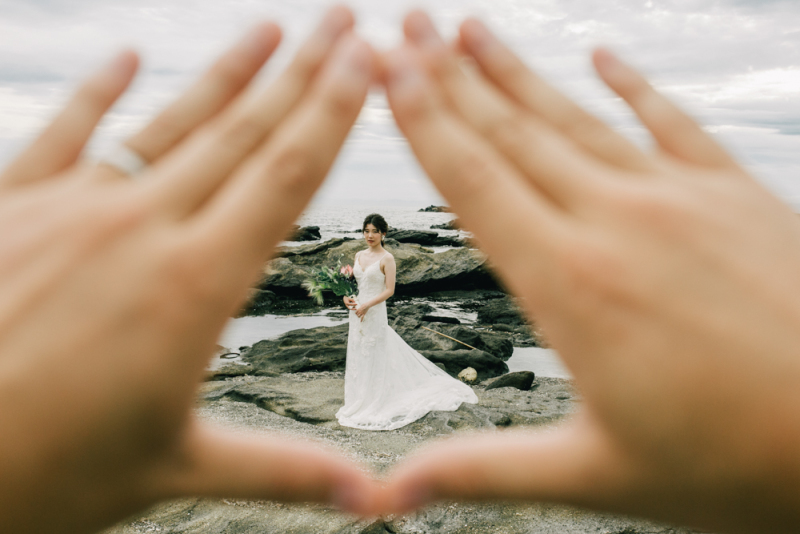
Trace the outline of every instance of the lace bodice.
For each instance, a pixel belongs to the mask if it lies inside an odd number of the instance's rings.
[[[382,292],[385,288],[385,275],[380,268],[380,263],[383,257],[367,266],[366,269],[362,269],[358,257],[356,257],[353,273],[358,283],[358,299],[363,302],[376,296]]]

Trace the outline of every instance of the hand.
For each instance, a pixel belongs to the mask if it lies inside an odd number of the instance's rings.
[[[137,66],[136,56],[127,52],[87,81],[47,131],[0,176],[0,414],[5,438],[0,445],[0,532],[81,532],[99,529],[161,499],[193,494],[259,499],[333,501],[355,512],[366,507],[372,483],[350,462],[314,445],[293,443],[278,437],[239,436],[199,421],[193,414],[196,390],[224,324],[243,302],[260,269],[322,181],[358,114],[371,81],[373,57],[369,47],[351,34],[352,17],[345,8],[333,8],[285,72],[264,94],[248,84],[279,42],[280,30],[272,24],[261,24],[215,64],[200,82],[127,143],[152,163],[148,170],[134,181],[109,167],[96,167],[77,160],[98,121],[131,81]]]
[[[371,307],[370,305],[364,304],[357,304],[357,307],[354,309],[355,313],[360,319],[363,322],[365,316],[367,312]]]
[[[357,303],[356,299],[351,297],[345,296],[343,299],[345,305],[347,309],[351,310],[355,310],[357,305]]]
[[[387,90],[393,113],[421,163],[468,229],[474,233],[504,280],[567,363],[585,400],[576,416],[557,431],[504,433],[435,445],[397,469],[386,492],[386,510],[400,512],[435,499],[514,499],[560,501],[728,531],[794,531],[800,522],[800,226],[790,209],[762,188],[693,121],[650,87],[638,73],[601,49],[593,58],[600,77],[632,107],[659,145],[655,153],[645,153],[537,78],[476,20],[464,22],[456,48],[445,46],[424,14],[414,12],[406,21],[407,44],[387,56]],[[477,67],[464,71],[453,49],[465,51]]]

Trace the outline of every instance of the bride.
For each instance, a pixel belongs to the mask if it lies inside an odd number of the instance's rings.
[[[353,269],[360,290],[356,299],[344,297],[344,304],[351,310],[345,374],[345,404],[336,414],[339,423],[344,426],[368,430],[392,430],[416,421],[431,411],[454,411],[463,403],[478,403],[477,397],[470,387],[453,378],[409,346],[388,324],[385,300],[394,294],[396,270],[395,259],[383,247],[383,240],[389,227],[381,215],[371,214],[365,218],[362,229],[368,248],[356,254]]]

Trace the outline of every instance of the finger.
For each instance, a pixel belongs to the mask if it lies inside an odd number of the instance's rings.
[[[287,502],[312,502],[329,503],[353,513],[364,513],[374,509],[373,499],[376,493],[372,482],[357,466],[340,455],[317,444],[302,442],[283,437],[246,435],[202,425],[191,434],[181,454],[179,463],[173,462],[156,472],[153,483],[159,498],[171,498],[190,495],[233,498],[273,500]]]
[[[164,159],[164,163],[152,169],[172,178],[163,185],[165,206],[177,217],[184,217],[205,202],[247,155],[255,151],[306,95],[320,68],[327,60],[340,37],[352,27],[353,19],[350,11],[338,5],[330,10],[317,29],[298,52],[291,64],[278,80],[264,92],[245,94],[212,124],[187,140],[186,144]]]
[[[204,233],[229,255],[229,260],[240,265],[260,266],[297,217],[327,173],[358,115],[365,99],[372,76],[373,52],[367,44],[351,34],[341,40],[309,93],[262,148],[249,159],[218,194],[199,220]]]
[[[475,501],[504,500],[539,501],[554,501],[585,505],[596,505],[597,495],[611,491],[618,482],[613,470],[616,466],[604,453],[598,438],[581,426],[573,424],[550,432],[509,431],[488,435],[454,438],[430,446],[399,465],[392,474],[378,501],[378,505],[387,513],[402,514],[429,503],[449,499]]]
[[[518,294],[528,295],[527,291],[536,289],[532,281],[541,280],[550,257],[549,251],[563,238],[566,222],[561,213],[539,189],[506,163],[505,159],[479,135],[446,107],[417,58],[408,49],[401,49],[385,57],[388,72],[387,93],[394,116],[422,166],[468,229],[476,235],[512,290]],[[532,261],[515,252],[521,247],[528,247],[537,251]]]
[[[65,107],[34,143],[25,150],[0,176],[0,185],[5,186],[19,185],[46,178],[63,171],[75,163],[97,124],[111,106],[127,88],[135,74],[139,63],[138,57],[133,51],[125,51],[84,82]]]
[[[461,47],[475,59],[484,74],[501,89],[529,110],[547,122],[596,157],[617,167],[634,171],[652,170],[654,166],[649,157],[621,135],[612,130],[600,120],[588,113],[532,72],[526,65],[505,46],[479,21],[470,18],[462,24],[460,32]]]
[[[593,56],[595,66],[599,74],[606,84],[629,104],[643,123],[650,131],[663,151],[682,160],[704,166],[740,170],[733,158],[723,149],[692,119],[659,93],[636,71],[623,63],[607,50],[598,49]]]
[[[176,101],[159,114],[155,119],[140,132],[124,143],[146,161],[152,163],[175,146],[196,128],[220,112],[249,82],[275,50],[280,41],[281,35],[280,29],[273,23],[264,23],[255,27],[243,39],[216,61],[203,77]],[[98,178],[112,178],[120,176],[120,172],[115,168],[103,165],[98,172]]]
[[[438,34],[428,16],[418,11],[410,14],[405,21],[406,34],[432,66],[436,80],[441,84],[445,96],[461,117],[491,142],[493,146],[519,168],[525,176],[532,177],[540,187],[561,204],[567,206],[579,200],[588,200],[594,203],[596,199],[595,184],[601,177],[596,160],[586,158],[582,150],[539,118],[511,101],[478,74],[469,77],[462,71],[457,58]]]

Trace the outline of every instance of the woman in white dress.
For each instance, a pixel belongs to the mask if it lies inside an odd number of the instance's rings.
[[[351,310],[345,374],[345,404],[337,413],[338,422],[344,426],[368,430],[392,430],[408,424],[422,417],[431,411],[454,411],[463,403],[477,403],[478,399],[472,388],[453,378],[409,346],[388,324],[385,300],[394,294],[396,266],[393,256],[382,247],[388,226],[382,216],[372,213],[364,221],[363,232],[368,248],[356,254],[353,270],[358,283],[359,293],[355,299],[344,297],[344,303]]]

